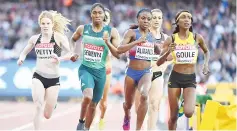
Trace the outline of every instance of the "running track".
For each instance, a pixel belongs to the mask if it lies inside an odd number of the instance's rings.
[[[3,101],[1,102],[0,103],[0,130],[11,130],[15,131],[20,130],[33,130],[32,119],[33,119],[34,111],[34,106],[32,102],[15,102]],[[51,119],[48,120],[44,119],[43,130],[73,130],[75,131],[77,124],[80,112],[80,102],[59,102],[57,107]],[[108,109],[106,116],[106,125],[105,130],[122,130],[123,114],[122,103],[123,102],[114,100],[115,101],[109,101]],[[132,118],[131,129],[135,129],[135,119],[136,115],[134,113],[134,109],[132,112]],[[94,130],[98,130],[98,125],[96,121],[92,128]]]
[[[0,101],[0,130],[14,131],[25,130],[33,130],[33,124],[32,122],[34,114],[35,109],[34,105],[31,101],[21,102],[4,101]],[[42,130],[71,130],[75,131],[80,113],[80,108],[81,102],[72,101],[70,102],[58,102],[57,108],[54,112],[52,117],[48,120],[44,119]],[[106,114],[105,119],[106,124],[105,126],[105,130],[122,130],[123,117],[124,115],[122,104],[122,100],[118,99],[114,99],[110,97]],[[135,130],[136,120],[136,116],[134,106],[131,110],[132,115],[131,124],[131,130]],[[98,130],[98,117],[100,113],[97,109],[97,114],[95,118],[94,123],[92,126],[91,130]],[[186,126],[184,121],[181,118],[178,122],[178,130],[184,130]],[[158,127],[163,130],[167,130],[167,125],[158,123]]]

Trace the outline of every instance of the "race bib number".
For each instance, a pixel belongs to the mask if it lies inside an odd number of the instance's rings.
[[[40,43],[35,45],[35,50],[37,57],[37,58],[44,59],[50,59],[52,55],[54,52],[54,47],[55,43]]]
[[[101,62],[102,57],[103,55],[104,47],[102,46],[98,46],[91,44],[85,44],[84,49],[84,59],[85,61],[94,62]]]
[[[195,46],[191,45],[192,46],[176,46],[175,49],[174,53],[176,58],[176,64],[189,64],[196,63],[196,59],[198,54],[197,55],[198,51],[197,48]]]
[[[152,43],[141,43],[137,45],[135,58],[139,59],[148,60],[153,60],[154,54],[154,44]]]

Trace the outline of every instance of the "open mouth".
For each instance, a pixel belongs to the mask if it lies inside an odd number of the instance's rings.
[[[189,26],[191,24],[187,23],[184,23],[185,26]]]

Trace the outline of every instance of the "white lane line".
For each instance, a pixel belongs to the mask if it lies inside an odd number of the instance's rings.
[[[0,121],[2,119],[6,119],[12,117],[23,116],[21,115],[29,114],[29,112],[14,112],[12,113],[11,113],[0,115]]]

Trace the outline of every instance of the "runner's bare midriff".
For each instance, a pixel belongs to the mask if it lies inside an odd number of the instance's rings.
[[[151,62],[150,61],[138,60],[130,60],[129,65],[128,66],[133,69],[136,70],[143,70],[147,68],[151,67]]]
[[[191,74],[195,73],[195,68],[196,68],[195,64],[176,64],[173,66],[173,70],[176,72],[184,74]]]

